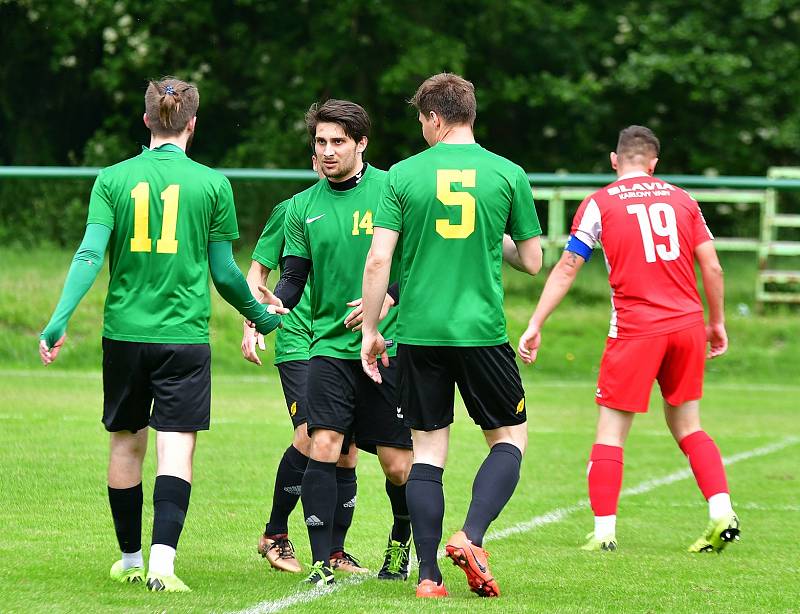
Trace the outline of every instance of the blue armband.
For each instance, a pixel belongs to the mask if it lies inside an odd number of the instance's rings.
[[[570,235],[569,239],[565,247],[565,251],[569,251],[578,255],[588,262],[593,252],[593,248],[578,239],[574,235]]]

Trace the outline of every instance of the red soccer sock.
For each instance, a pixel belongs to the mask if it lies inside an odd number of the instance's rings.
[[[692,470],[703,496],[707,499],[716,494],[729,492],[725,471],[719,450],[712,438],[708,434],[701,430],[684,437],[679,443],[680,448],[688,458]]]
[[[589,495],[591,506],[595,516],[603,516],[616,515],[618,502],[622,483],[623,471],[623,447],[600,444],[594,444],[591,452],[588,479]]]

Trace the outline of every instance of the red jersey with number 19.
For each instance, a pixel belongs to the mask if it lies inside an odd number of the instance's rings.
[[[660,179],[641,173],[630,173],[587,197],[576,212],[567,249],[588,259],[595,244],[601,241],[606,261],[612,293],[612,311],[609,338],[639,338],[665,334],[693,326],[703,321],[703,305],[698,294],[693,255],[695,246],[713,239],[697,203],[687,192]]]

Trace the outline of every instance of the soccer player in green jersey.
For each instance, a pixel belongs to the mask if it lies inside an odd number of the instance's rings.
[[[361,357],[364,371],[379,383],[382,378],[378,355],[385,365],[387,345],[377,325],[381,299],[387,285],[395,247],[402,234],[399,317],[397,327],[400,397],[406,422],[412,429],[414,462],[406,489],[419,567],[418,597],[442,597],[447,595],[437,563],[437,549],[441,540],[444,505],[442,481],[454,408],[454,387],[458,387],[471,418],[480,426],[491,450],[475,477],[470,507],[463,528],[447,541],[446,554],[465,571],[471,590],[482,596],[497,596],[500,590],[490,571],[482,542],[487,529],[509,500],[518,481],[522,456],[527,444],[525,400],[514,352],[508,344],[503,306],[502,263],[504,255],[518,267],[534,275],[541,267],[540,227],[527,177],[522,168],[476,144],[473,134],[476,106],[473,85],[459,76],[445,73],[433,76],[422,83],[411,101],[419,112],[422,133],[430,148],[392,167],[374,221],[373,243],[365,266],[363,287],[364,319]]]
[[[145,581],[141,541],[142,509],[142,466],[148,442],[148,425],[157,431],[157,474],[153,495],[154,519],[146,588],[155,591],[181,592],[190,590],[174,573],[174,561],[190,498],[193,455],[198,431],[210,428],[210,350],[207,337],[210,308],[208,268],[218,292],[265,335],[280,324],[280,316],[271,314],[254,298],[232,256],[231,241],[239,237],[231,185],[225,176],[188,158],[185,152],[194,135],[199,96],[196,86],[171,77],[149,83],[146,91],[144,123],[151,131],[150,145],[139,155],[101,171],[92,189],[85,235],[71,265],[59,303],[40,337],[40,355],[45,366],[55,360],[63,344],[69,318],[98,275],[107,246],[110,260],[110,281],[105,305],[103,341],[104,426],[110,433],[108,497],[122,558],[111,567],[111,578],[124,583]]]
[[[310,284],[307,284],[299,304],[283,318],[283,327],[276,332],[274,362],[279,374],[287,407],[294,429],[292,443],[285,451],[278,466],[275,478],[271,512],[263,534],[259,538],[258,552],[276,569],[297,573],[303,570],[295,555],[294,547],[288,536],[288,518],[300,498],[302,478],[308,463],[311,441],[306,427],[307,419],[306,386],[311,339]],[[356,466],[357,460],[357,447],[351,443],[346,454],[341,455],[336,466],[337,500],[332,529],[331,565],[342,571],[362,573],[369,571],[355,563],[356,559],[345,551],[344,543],[354,515],[357,492]],[[284,221],[290,198],[275,206],[254,249],[247,280],[251,290],[255,296],[260,296],[259,286],[265,286],[270,272],[279,267],[285,244]],[[242,351],[244,358],[260,366],[261,361],[255,348],[264,349],[263,336],[245,323],[242,342]],[[324,180],[313,155],[311,164]]]
[[[378,387],[360,370],[360,337],[352,332],[361,325],[360,278],[373,231],[373,213],[387,174],[362,161],[371,121],[362,107],[349,101],[329,100],[323,104],[313,106],[305,116],[317,159],[326,178],[292,199],[285,213],[285,249],[281,278],[275,290],[276,303],[292,309],[298,303],[311,272],[311,311],[313,336],[307,377],[308,431],[311,435],[310,459],[302,481],[301,497],[310,540],[314,565],[308,581],[321,586],[333,582],[333,572],[329,563],[332,524],[336,502],[336,463],[344,444],[353,433],[358,448],[377,454],[386,477],[386,490],[391,502],[394,522],[379,578],[406,579],[411,532],[404,486],[411,466],[411,442],[409,429],[404,426],[393,386],[395,367],[390,364],[381,371],[390,384]],[[380,327],[388,339],[393,336],[395,316],[391,309]]]

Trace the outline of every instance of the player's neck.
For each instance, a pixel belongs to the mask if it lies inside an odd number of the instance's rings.
[[[437,142],[449,144],[474,144],[475,142],[474,134],[471,126],[465,125],[456,125],[452,126],[444,125],[440,128],[440,132],[437,136]]]
[[[643,175],[652,176],[653,173],[646,167],[632,165],[630,166],[621,166],[616,169],[617,177],[619,179],[626,176],[630,176]]]
[[[183,134],[178,136],[166,137],[160,137],[151,133],[151,139],[149,147],[151,150],[166,144],[172,144],[179,148],[185,152],[187,148],[188,136]]]

